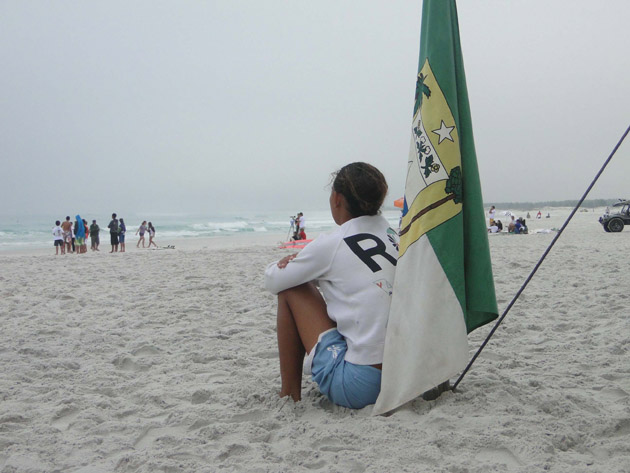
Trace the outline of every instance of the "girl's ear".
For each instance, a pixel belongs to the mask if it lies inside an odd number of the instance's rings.
[[[341,208],[344,204],[344,200],[345,200],[342,194],[337,192],[334,192],[333,195],[333,202],[336,208]]]

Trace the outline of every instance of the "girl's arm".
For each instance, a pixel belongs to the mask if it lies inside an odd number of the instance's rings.
[[[336,248],[335,243],[331,244],[321,237],[307,245],[299,254],[285,256],[284,258],[267,266],[265,273],[265,288],[273,294],[277,294],[282,291],[320,278],[327,272],[332,262]]]

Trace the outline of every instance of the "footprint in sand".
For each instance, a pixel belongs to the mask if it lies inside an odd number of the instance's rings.
[[[629,434],[630,434],[630,419],[626,418],[627,419],[621,419],[616,425],[614,429],[613,435],[616,436],[625,436]]]
[[[145,371],[147,367],[140,365],[128,357],[118,357],[112,362],[116,367],[124,371]]]
[[[509,448],[497,448],[495,449],[483,449],[477,454],[476,458],[481,461],[494,464],[504,464],[510,467],[519,467],[525,465]]]
[[[620,388],[603,388],[600,393],[603,398],[613,402],[616,402],[626,398],[630,395],[627,392]]]
[[[212,396],[212,392],[211,392],[207,390],[198,390],[193,393],[191,397],[191,404],[200,404],[205,403],[210,400]]]
[[[135,356],[148,356],[157,355],[161,353],[160,349],[154,346],[149,345],[145,345],[131,352]]]
[[[233,415],[228,422],[230,423],[234,423],[251,422],[260,420],[266,416],[266,412],[258,410],[254,410],[245,413]]]
[[[269,351],[263,351],[256,353],[253,355],[255,358],[262,359],[276,359],[280,356],[277,350],[271,350]]]
[[[153,444],[158,438],[170,436],[170,437],[181,438],[186,433],[187,429],[185,425],[174,425],[176,426],[161,427],[149,428],[144,431],[142,435],[138,438],[134,444],[134,448],[139,449],[143,449]]]
[[[239,456],[247,452],[250,448],[249,446],[240,444],[231,444],[220,453],[216,458],[221,461],[234,456]]]
[[[67,430],[72,422],[78,417],[80,410],[72,407],[66,407],[56,414],[51,423],[52,426],[60,430]]]

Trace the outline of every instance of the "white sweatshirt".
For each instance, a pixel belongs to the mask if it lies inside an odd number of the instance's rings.
[[[337,323],[337,330],[346,339],[348,347],[345,359],[353,364],[368,365],[382,363],[386,328],[388,318],[398,250],[397,235],[382,216],[364,216],[350,220],[331,233],[322,234],[309,244],[283,269],[278,268],[277,262],[270,264],[265,271],[265,287],[274,294],[310,281],[317,281],[326,302],[329,317]]]

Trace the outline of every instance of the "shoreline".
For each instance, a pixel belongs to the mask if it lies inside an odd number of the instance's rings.
[[[170,245],[174,246],[176,250],[192,251],[205,250],[218,250],[248,247],[261,247],[266,248],[277,247],[278,243],[286,241],[286,233],[269,232],[259,233],[254,232],[231,235],[223,235],[211,237],[176,238],[158,239],[158,248],[151,247],[150,251],[161,250]],[[55,254],[55,250],[52,239],[49,247],[17,248],[4,249],[0,250],[0,259],[4,256],[63,256]],[[111,249],[108,234],[104,240],[101,236],[100,252],[94,252],[88,247],[87,254],[109,254]],[[126,253],[141,252],[150,248],[136,248],[137,236],[132,240],[126,242]],[[309,233],[309,238],[314,238],[322,232]]]
[[[247,220],[232,220],[216,217],[200,217],[184,222],[180,220],[165,220],[157,234],[157,240],[160,247],[171,245],[183,249],[217,249],[246,246],[263,246],[272,245],[281,241],[286,241],[288,232],[286,226],[279,227],[280,215],[253,216]],[[53,237],[48,235],[48,230],[43,232],[41,219],[37,218],[31,222],[23,225],[18,230],[10,225],[3,229],[0,225],[0,257],[12,255],[54,255]],[[534,214],[527,220],[530,231],[540,228],[548,228],[559,227],[572,209],[568,207],[545,209],[545,214],[550,210],[553,219],[534,219]],[[315,237],[320,233],[332,230],[335,226],[329,215],[329,211],[311,211],[309,238]],[[393,228],[397,228],[399,221],[399,210],[393,211],[388,209],[382,212]],[[584,209],[576,214],[595,220],[604,212],[605,208],[594,208],[584,213]],[[101,229],[101,253],[110,250],[109,235],[106,229]],[[127,252],[134,251],[138,238],[131,229],[127,234]],[[507,222],[510,218],[505,215],[507,209],[497,208],[497,219]],[[218,228],[226,229],[226,232],[207,234],[193,234],[199,231],[203,232]],[[515,211],[514,214],[526,218],[523,211]],[[229,228],[237,228],[237,231],[230,232]],[[37,234],[37,240],[33,240],[33,234]],[[24,233],[21,239],[19,233]]]

